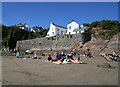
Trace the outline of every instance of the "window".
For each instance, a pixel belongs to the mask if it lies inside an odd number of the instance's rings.
[[[61,31],[61,35],[63,35],[63,31]]]
[[[52,35],[54,35],[54,32],[52,32]]]
[[[72,32],[69,32],[69,36],[71,33]]]
[[[52,28],[52,32],[54,29],[55,28]]]
[[[71,29],[71,26],[69,26],[69,29]]]
[[[56,30],[59,31],[59,29]]]
[[[46,35],[49,36],[49,34]]]

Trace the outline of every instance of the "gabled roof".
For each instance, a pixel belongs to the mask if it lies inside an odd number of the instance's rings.
[[[15,26],[23,27],[27,24],[25,23],[23,24],[21,23],[20,23]]]
[[[53,25],[59,27],[66,29],[65,27],[58,25],[57,25],[52,22]]]
[[[72,20],[68,25],[72,23],[73,22],[77,23],[79,25],[78,23],[73,20],[75,19],[72,19]]]

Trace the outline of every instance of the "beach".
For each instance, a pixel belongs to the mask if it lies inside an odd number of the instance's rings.
[[[14,56],[2,56],[2,84],[5,85],[117,85],[118,83],[118,62],[112,62],[106,61],[103,57],[99,56],[95,56],[95,58],[93,58],[81,57],[81,61],[88,63],[86,64],[56,64],[49,62],[50,63],[44,62],[41,61],[44,60],[48,57],[46,56],[41,56],[41,59],[23,59],[17,58]],[[102,63],[107,63],[111,65],[114,68],[100,67],[96,67],[99,65],[104,64]]]

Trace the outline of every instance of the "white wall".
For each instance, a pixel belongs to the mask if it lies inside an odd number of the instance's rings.
[[[62,30],[64,35],[65,34],[67,30],[68,29],[66,29],[53,25],[51,22],[50,27],[50,28],[48,32],[46,37],[47,37],[58,35],[62,35],[61,32]],[[54,35],[53,34],[54,31]],[[49,33],[49,36],[48,35]]]
[[[56,28],[51,22],[50,27],[50,28],[48,32],[46,37],[50,37],[51,36],[55,36],[55,30]],[[54,35],[53,34],[54,31]],[[49,36],[48,35],[49,33]]]
[[[70,34],[75,34],[77,33],[72,31],[76,28],[79,29],[79,24],[73,21],[71,23],[67,25],[67,33],[65,34],[69,34],[70,31]],[[71,26],[71,30],[70,28]]]
[[[66,32],[68,30],[60,27],[56,27],[56,32],[55,30],[57,36],[58,35],[64,35]]]

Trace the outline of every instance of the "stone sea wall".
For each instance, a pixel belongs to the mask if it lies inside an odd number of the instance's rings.
[[[83,34],[69,35],[58,36],[52,37],[46,37],[33,39],[27,40],[17,41],[17,43],[16,47],[19,47],[20,50],[54,50],[69,49],[77,48],[81,46],[82,46],[82,44],[90,40],[90,36],[86,33],[87,34]]]

